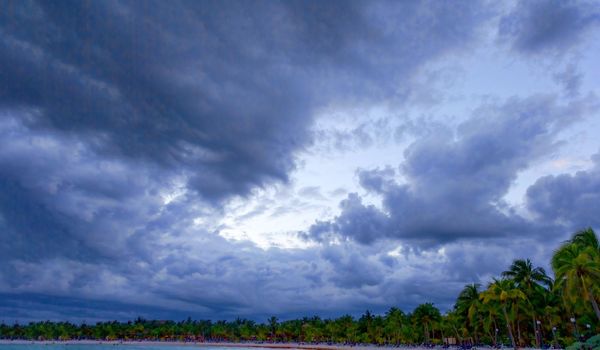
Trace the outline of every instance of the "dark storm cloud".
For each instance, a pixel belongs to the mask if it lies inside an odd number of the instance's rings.
[[[381,270],[376,264],[372,262],[365,256],[357,252],[350,250],[344,250],[334,246],[328,246],[322,252],[323,258],[331,263],[334,268],[335,274],[331,277],[331,281],[336,285],[342,288],[357,288],[363,286],[373,286],[381,283],[384,277]]]
[[[474,34],[474,25],[482,19],[475,3],[467,2],[458,5],[403,2],[398,4],[351,2],[308,3],[304,2],[201,2],[98,2],[9,2],[4,3],[1,20],[2,42],[0,59],[3,81],[0,99],[1,108],[30,108],[40,112],[28,125],[97,136],[99,151],[153,161],[189,172],[189,184],[208,199],[221,199],[232,194],[245,194],[253,187],[274,180],[286,180],[288,172],[294,168],[293,152],[310,143],[308,131],[314,108],[320,104],[349,98],[372,99],[388,98],[420,64],[469,41]],[[428,18],[427,25],[421,25],[420,16]]]
[[[0,124],[0,202],[0,215],[5,228],[0,238],[4,244],[0,248],[4,253],[0,259],[38,260],[53,257],[66,257],[89,262],[100,259],[111,259],[120,255],[126,247],[120,243],[136,225],[149,221],[162,204],[156,193],[159,187],[168,185],[169,180],[165,178],[159,179],[161,172],[147,166],[112,158],[108,158],[97,155],[83,142],[81,137],[60,137],[60,134],[30,130],[14,117],[5,117]]]
[[[57,218],[53,212],[43,204],[36,202],[37,197],[17,184],[0,177],[0,229],[2,233],[0,237],[0,261],[5,261],[16,256],[25,261],[35,260],[45,256],[61,256],[92,260],[96,257],[83,243],[82,239],[73,236],[69,231],[69,227],[61,222],[61,218]],[[49,235],[53,239],[48,239]]]
[[[537,180],[527,191],[527,206],[544,221],[552,222],[569,227],[600,227],[600,218],[598,214],[600,210],[600,154],[596,154],[593,158],[594,165],[592,169],[585,171],[580,171],[572,175],[566,174],[554,176],[545,176]]]
[[[123,303],[116,301],[93,300],[74,297],[63,297],[40,294],[6,294],[0,293],[0,314],[5,315],[10,315],[10,317],[0,318],[0,322],[4,322],[8,324],[15,322],[24,323],[22,322],[45,320],[64,321],[66,317],[75,322],[93,323],[99,321],[122,319],[130,320],[140,316],[145,317],[149,316],[161,319],[171,319],[180,320],[192,315],[184,312],[174,312],[173,310],[147,306]]]
[[[340,233],[344,236],[351,237],[361,243],[370,243],[378,236],[385,232],[389,232],[389,218],[373,205],[364,205],[360,197],[355,193],[350,193],[346,198],[340,202],[341,214],[336,218],[334,222],[318,222],[310,228],[308,236],[321,241],[331,239],[330,232]]]
[[[587,106],[583,99],[564,106],[547,96],[511,100],[504,104],[484,106],[455,132],[442,125],[411,124],[396,133],[420,138],[405,152],[406,165],[357,172],[362,188],[383,200],[380,207],[352,192],[340,203],[341,213],[335,220],[317,222],[306,236],[321,243],[306,249],[260,249],[248,242],[227,240],[219,235],[227,199],[288,178],[298,153],[322,135],[312,133],[317,110],[375,102],[402,102],[411,96],[411,78],[429,63],[471,44],[490,13],[476,2],[263,2],[70,2],[2,1],[0,8],[0,314],[23,319],[100,319],[209,317],[218,318],[250,317],[263,321],[268,315],[326,315],[384,309],[393,304],[410,309],[428,296],[446,306],[462,285],[495,271],[519,250],[512,246],[496,246],[492,257],[461,252],[483,250],[491,235],[499,239],[520,230],[537,232],[500,200],[518,171],[527,168],[529,160],[552,150],[556,131],[579,116]],[[344,150],[366,147],[395,131],[385,119],[323,134]],[[531,191],[530,206],[542,216],[555,213],[537,202],[539,192],[557,193],[553,177]],[[573,194],[588,195],[596,188],[575,176],[566,182],[583,182]],[[307,198],[321,198],[326,191],[307,186],[296,193]],[[266,201],[246,217],[256,215],[274,203]],[[344,196],[351,191],[341,188],[328,195]],[[427,244],[397,247],[403,240]],[[449,242],[442,250],[430,242]]]
[[[444,310],[451,308],[459,291],[468,283],[475,281],[485,283],[505,269],[515,257],[531,257],[535,263],[547,262],[552,251],[545,246],[538,244],[536,239],[531,237],[513,237],[514,243],[509,243],[504,239],[471,240],[467,242],[456,242],[448,244],[441,248],[422,250],[413,249],[396,240],[382,240],[366,246],[349,241],[330,245],[325,242],[321,253],[331,267],[332,274],[326,272],[322,277],[343,289],[336,292],[335,300],[340,303],[347,303],[345,311],[357,314],[367,308],[376,312],[384,312],[391,305],[396,305],[405,310],[411,310],[419,304],[425,302],[434,302]]]
[[[296,251],[262,250],[249,243],[227,241],[219,235],[224,200],[276,181],[286,181],[298,151],[311,144],[314,112],[320,108],[378,101],[402,101],[410,93],[410,80],[422,66],[470,44],[490,14],[475,2],[450,3],[430,2],[183,2],[85,2],[1,1],[0,9],[0,291],[3,295],[2,313],[32,318],[129,318],[135,311],[150,317],[177,317],[183,313],[207,317],[263,316],[344,310],[355,303],[355,295],[342,292],[345,286],[377,288],[385,265],[369,258],[373,271],[351,269],[366,258],[360,254],[323,252],[316,248]],[[315,309],[325,294],[332,300],[325,308]],[[361,305],[372,305],[368,296],[361,296]],[[360,203],[347,201],[348,208],[360,208]],[[304,190],[305,195],[318,195],[317,190]],[[25,305],[29,299],[38,312]]]
[[[600,23],[600,7],[597,1],[561,1],[557,2],[540,0],[533,1],[522,1],[507,15],[501,19],[498,32],[500,38],[505,41],[517,52],[527,54],[547,52],[562,54],[579,43],[586,31]]]
[[[550,232],[538,228],[514,212],[503,200],[518,172],[528,167],[531,161],[552,151],[557,145],[554,140],[557,132],[581,118],[588,110],[597,108],[594,98],[573,101],[565,105],[558,104],[556,97],[543,95],[523,99],[513,98],[502,104],[485,105],[477,109],[472,117],[460,124],[455,132],[448,128],[436,128],[416,140],[406,149],[400,171],[406,182],[399,185],[394,179],[395,172],[391,169],[364,171],[359,172],[360,185],[366,190],[381,196],[382,209],[365,204],[357,194],[351,194],[340,203],[341,214],[330,222],[318,222],[308,231],[308,236],[320,241],[331,239],[332,235],[352,239],[365,245],[383,238],[405,239],[420,245],[440,244],[467,238],[494,238],[518,235],[526,232],[531,235]]]

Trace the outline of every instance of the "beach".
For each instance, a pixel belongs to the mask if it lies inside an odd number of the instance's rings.
[[[442,346],[427,347],[423,346],[386,346],[368,345],[318,344],[294,343],[272,343],[250,342],[192,342],[170,341],[124,341],[118,340],[112,341],[90,340],[68,340],[64,341],[52,340],[37,341],[27,340],[0,340],[0,346],[5,345],[61,345],[65,346],[90,345],[131,346],[146,346],[159,347],[163,346],[184,347],[233,348],[283,349],[327,350],[360,350],[403,349],[418,350],[443,349]],[[492,347],[486,346],[472,347],[472,349],[493,349]],[[542,350],[535,348],[518,348],[522,350]],[[459,349],[459,347],[450,347],[450,349]],[[506,347],[503,349],[511,349]]]

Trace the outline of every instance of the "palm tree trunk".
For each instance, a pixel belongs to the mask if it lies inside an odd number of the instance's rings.
[[[492,334],[491,329],[488,333],[488,334],[492,340],[494,348],[497,346],[497,341],[496,336],[493,335],[496,333]]]
[[[453,325],[453,328],[457,337],[457,340],[461,342],[462,342],[461,338],[457,329],[455,325]]]
[[[493,318],[494,330],[495,334],[494,332],[494,342],[496,347],[497,345],[497,338],[498,332],[495,330],[498,329],[498,326],[495,318]]]
[[[478,327],[481,322],[481,318],[479,314],[477,316],[478,322],[475,326],[475,335],[474,333],[475,339],[475,343],[477,344],[479,343],[478,332]]]
[[[600,322],[600,309],[597,302],[596,301],[594,297],[591,292],[587,294],[589,294],[589,298],[591,302],[597,318]]]
[[[517,344],[520,346],[522,346],[523,342],[522,337],[520,326],[520,321],[519,317],[518,308],[515,308],[515,315],[517,334]]]
[[[518,348],[513,334],[511,325],[510,320],[508,316],[508,314],[506,310],[506,306],[504,305],[503,304],[502,308],[505,318],[507,325],[508,332],[514,349],[517,350]]]
[[[520,326],[520,321],[518,318],[516,322],[517,324],[517,339],[519,346],[521,346],[523,342],[522,341],[521,331]]]
[[[584,293],[588,296],[592,305],[597,318],[600,322],[600,310],[598,305],[593,295],[591,290],[588,290],[584,279],[583,276],[580,276]]]
[[[535,339],[536,343],[536,347],[539,348],[540,348],[540,344],[539,339],[537,326],[535,316],[535,312],[533,315],[533,326]]]

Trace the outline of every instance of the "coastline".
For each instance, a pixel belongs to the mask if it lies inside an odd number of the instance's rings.
[[[388,346],[366,345],[348,345],[334,344],[330,345],[326,344],[283,343],[266,343],[250,342],[246,343],[232,342],[193,342],[171,341],[122,341],[118,340],[112,341],[90,340],[68,340],[64,341],[56,340],[12,340],[0,339],[0,346],[5,345],[102,345],[125,346],[168,346],[191,347],[212,347],[235,348],[279,349],[325,350],[365,350],[388,349],[409,349],[413,350],[436,349],[441,349],[441,346],[432,347],[416,346]],[[520,348],[520,350],[541,350],[534,348]],[[485,346],[478,348],[489,349],[494,349],[490,347]],[[458,347],[450,347],[450,349],[458,349]],[[503,348],[507,350],[513,348]]]
[[[408,349],[432,349],[430,348],[415,346],[403,346],[399,347],[389,346],[365,345],[354,345],[356,346],[344,345],[313,344],[293,343],[266,343],[250,342],[246,343],[232,342],[193,342],[171,341],[154,341],[116,340],[112,341],[90,340],[67,340],[63,341],[59,340],[12,340],[0,339],[0,345],[28,345],[32,344],[37,345],[102,345],[125,346],[169,346],[192,347],[212,347],[235,348],[279,349],[325,350],[370,350],[386,348],[393,349],[399,349],[403,348]]]

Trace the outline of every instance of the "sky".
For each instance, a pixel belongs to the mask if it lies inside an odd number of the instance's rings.
[[[272,314],[282,319],[314,315],[333,317],[370,311],[380,314],[393,305],[409,311],[422,302],[432,302],[443,311],[450,309],[465,283],[487,283],[517,258],[527,258],[547,269],[552,250],[577,230],[588,227],[600,229],[600,1],[594,1],[146,1],[0,1],[0,321],[65,320],[84,322],[142,317],[156,319],[231,319],[240,317],[263,321]]]

